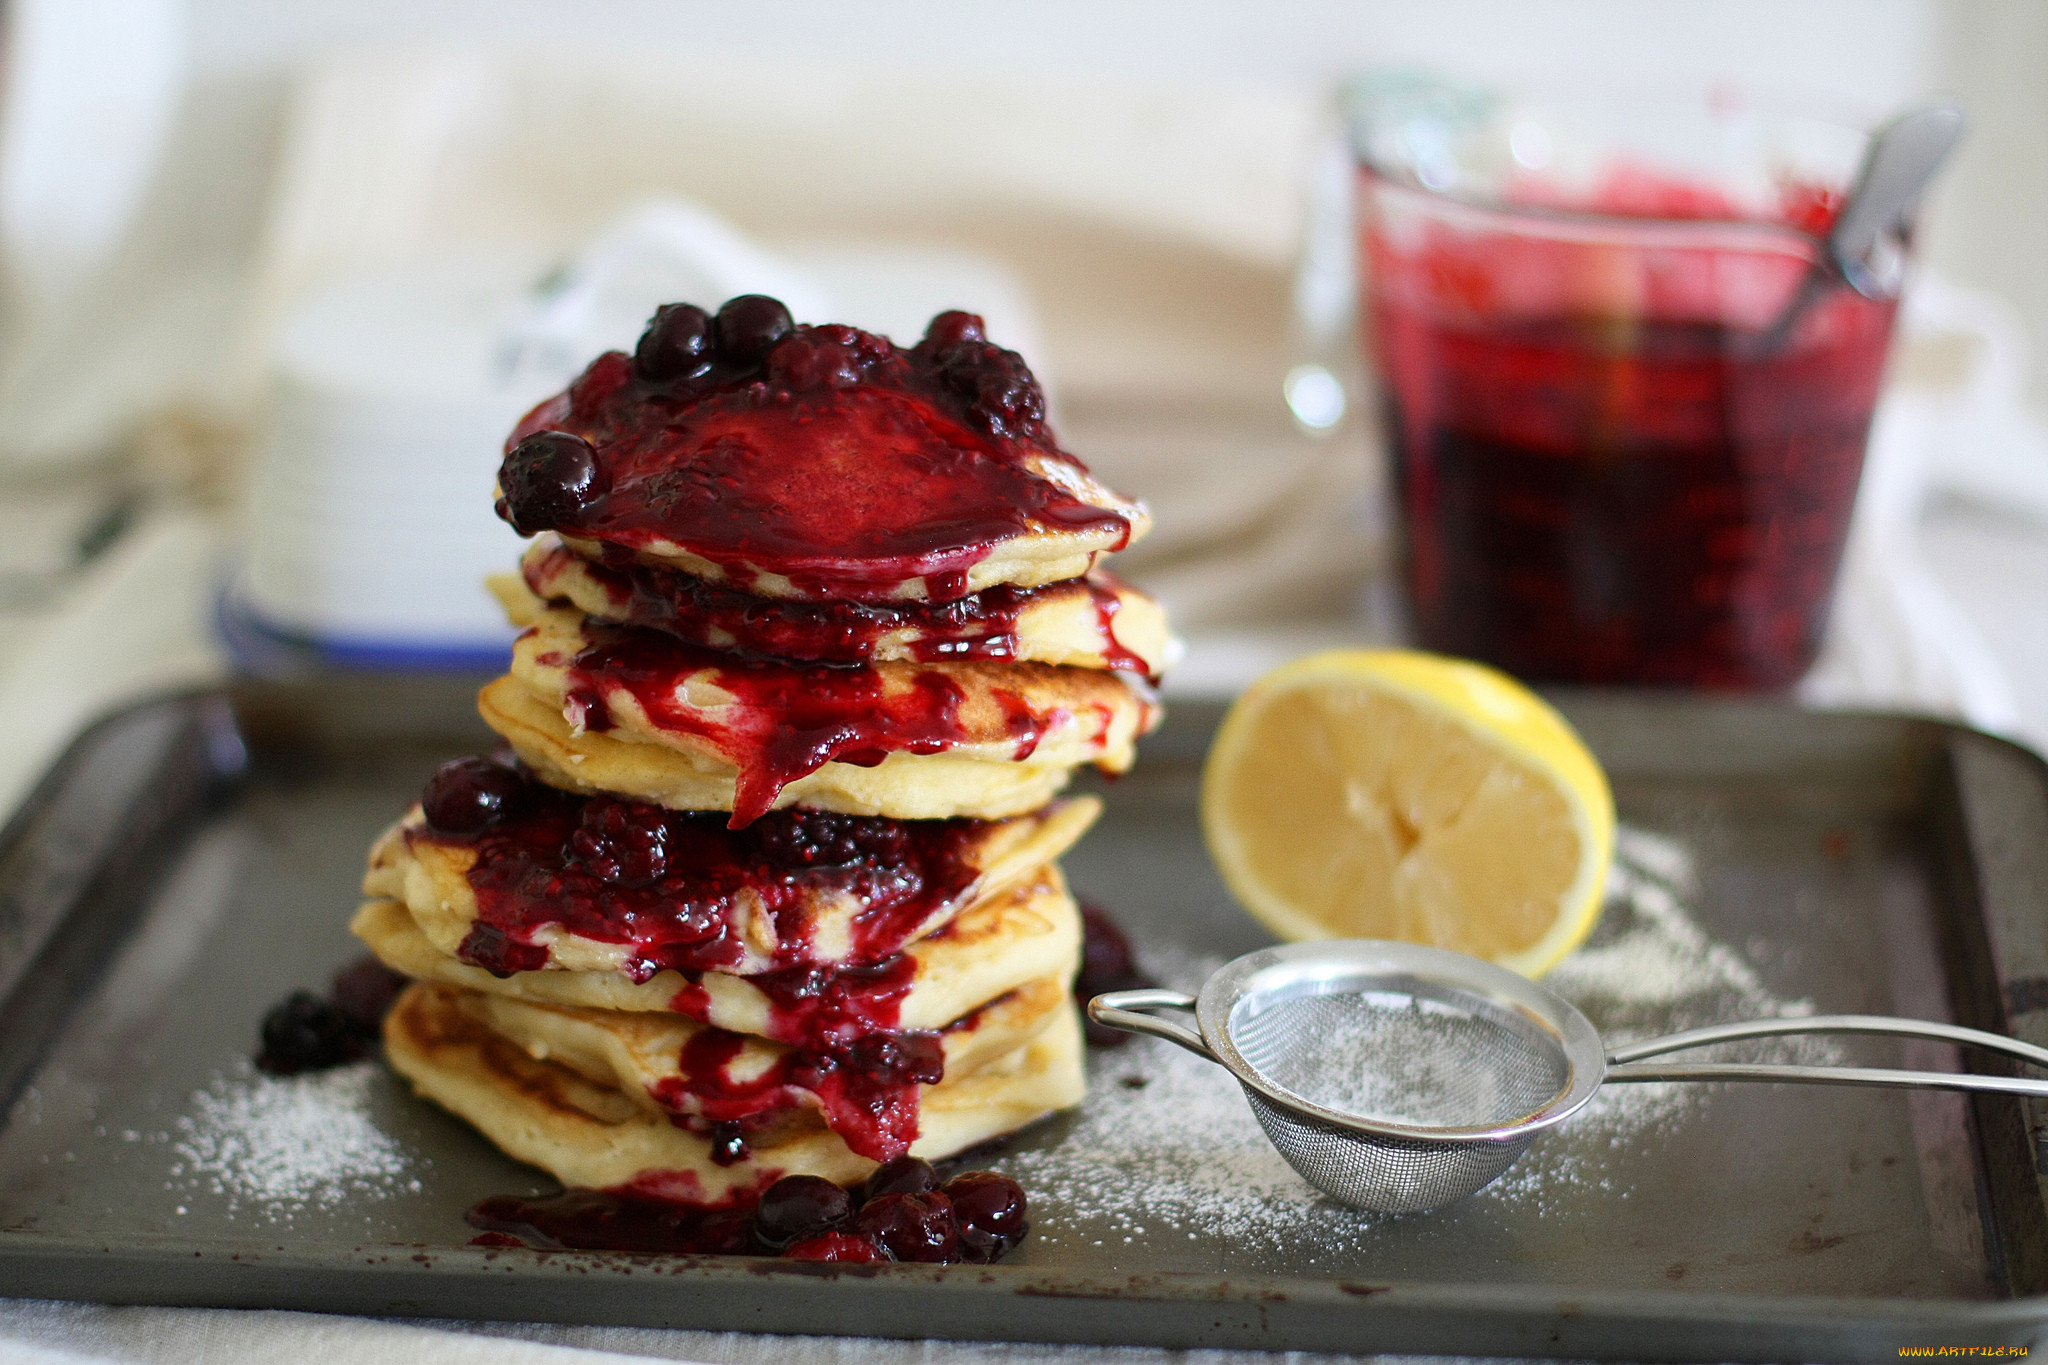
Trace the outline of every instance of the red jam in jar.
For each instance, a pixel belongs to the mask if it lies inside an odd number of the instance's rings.
[[[1425,648],[1486,659],[1526,678],[1775,690],[1796,682],[1816,656],[1847,531],[1896,306],[1834,287],[1779,341],[1769,327],[1798,285],[1835,205],[1827,195],[1787,189],[1778,222],[1727,222],[1733,207],[1705,192],[1659,194],[1641,174],[1614,184],[1621,201],[1581,214],[1426,204],[1433,197],[1364,174],[1366,317],[1403,516],[1414,627]]]

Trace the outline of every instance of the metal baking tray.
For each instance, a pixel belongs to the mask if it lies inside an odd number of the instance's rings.
[[[1313,1198],[1260,1144],[1228,1077],[1149,1040],[1095,1055],[1089,1104],[1023,1135],[993,1158],[1033,1192],[1034,1235],[996,1267],[837,1266],[473,1248],[461,1213],[481,1196],[551,1189],[372,1063],[285,1082],[248,1066],[262,1012],[294,987],[316,987],[358,951],[345,932],[367,844],[441,758],[490,746],[471,708],[474,680],[440,675],[252,685],[150,701],[103,720],[77,741],[0,839],[0,1293],[113,1301],[812,1333],[1348,1351],[1732,1360],[1889,1358],[1901,1347],[2028,1343],[2048,1324],[2048,1152],[2039,1115],[2009,1097],[1726,1085],[1623,1104],[1544,1137],[1500,1185],[1439,1214],[1376,1220]],[[1626,831],[1616,897],[1586,953],[1559,977],[1612,1037],[1746,1008],[1913,1013],[2048,1041],[2048,767],[2020,747],[1936,721],[1673,697],[1567,694],[1558,699],[1609,767]],[[1201,849],[1194,811],[1199,763],[1217,708],[1185,704],[1108,794],[1109,816],[1066,862],[1078,891],[1122,918],[1154,973],[1181,983],[1264,940],[1224,893]],[[1945,1064],[1940,1048],[1857,1043],[1848,1056],[1881,1064]]]

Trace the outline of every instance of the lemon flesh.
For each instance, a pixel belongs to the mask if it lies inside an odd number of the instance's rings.
[[[1284,940],[1347,937],[1392,939],[1445,947],[1539,976],[1584,939],[1598,915],[1613,840],[1613,801],[1602,769],[1567,723],[1546,703],[1502,673],[1469,662],[1409,651],[1342,651],[1308,656],[1263,677],[1232,706],[1211,749],[1203,777],[1202,818],[1210,852],[1231,891],[1254,917]]]

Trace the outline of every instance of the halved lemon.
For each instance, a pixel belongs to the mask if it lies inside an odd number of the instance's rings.
[[[1614,805],[1604,772],[1569,724],[1548,704],[1505,674],[1472,662],[1412,651],[1334,650],[1295,660],[1260,679],[1231,707],[1208,754],[1202,784],[1202,821],[1210,853],[1231,891],[1250,913],[1283,940],[1353,937],[1392,939],[1444,947],[1492,961],[1532,977],[1545,972],[1582,941],[1598,917],[1613,841]]]

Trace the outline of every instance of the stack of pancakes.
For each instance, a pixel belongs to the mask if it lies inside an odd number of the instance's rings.
[[[1144,508],[1106,491],[1052,441],[1021,360],[986,343],[973,317],[945,313],[916,349],[841,327],[794,327],[744,298],[716,315],[664,308],[634,358],[610,352],[513,432],[500,482],[500,513],[534,539],[516,575],[492,583],[521,634],[509,673],[483,688],[478,707],[517,761],[457,760],[375,845],[354,932],[413,982],[386,1020],[391,1065],[506,1151],[574,1186],[616,1189],[697,1204],[743,1201],[778,1177],[806,1173],[849,1184],[904,1152],[935,1160],[1014,1130],[1082,1097],[1081,1033],[1072,995],[1082,924],[1056,861],[1098,815],[1095,798],[1057,796],[1079,764],[1119,773],[1159,714],[1149,687],[1172,645],[1158,605],[1096,567],[1147,527]],[[679,379],[658,348],[701,320],[703,361]]]

